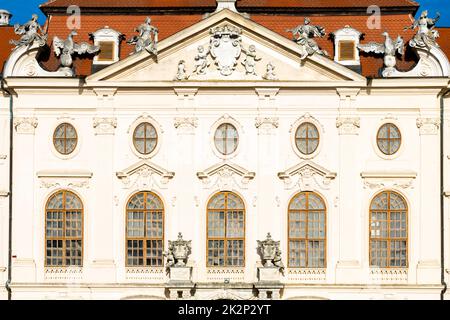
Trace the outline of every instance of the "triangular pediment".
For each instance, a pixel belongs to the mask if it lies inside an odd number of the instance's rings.
[[[336,178],[337,174],[317,164],[310,160],[306,160],[288,169],[283,172],[278,173],[278,177],[284,182],[286,189],[300,188],[300,190],[305,191],[310,190],[314,190],[314,188],[324,189],[328,189],[330,182]]]
[[[302,51],[300,46],[294,42],[232,11],[226,9],[213,14],[200,22],[163,40],[158,43],[158,54],[155,55],[144,50],[112,65],[90,76],[86,80],[88,85],[103,82],[115,83],[118,85],[132,82],[136,84],[153,82],[176,86],[180,84],[197,83],[216,81],[244,81],[264,83],[302,81],[308,82],[351,81],[357,81],[366,82],[364,77],[324,56],[314,54],[302,60]],[[228,28],[234,30],[239,30],[239,39],[242,50],[235,50],[229,42],[213,47],[211,40],[215,29]],[[204,73],[195,72],[197,59],[200,45],[208,52],[207,61],[207,66]],[[256,57],[253,74],[244,63],[251,46],[254,46]],[[232,72],[224,71],[223,64],[230,65],[229,59],[235,59],[236,64]],[[268,72],[269,64],[274,67],[273,72]],[[179,69],[187,71],[180,77]],[[184,65],[180,66],[182,60]]]

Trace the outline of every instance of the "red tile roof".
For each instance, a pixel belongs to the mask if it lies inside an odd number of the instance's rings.
[[[437,28],[438,32],[439,31],[440,36],[437,40],[437,41],[441,48],[450,60],[450,27],[444,28]]]
[[[247,7],[280,8],[286,7],[329,8],[356,7],[367,7],[371,5],[377,5],[381,7],[417,7],[418,5],[415,1],[409,0],[360,0],[356,2],[352,0],[265,0],[237,0],[237,7]],[[53,0],[45,3],[40,7],[66,7],[72,5],[77,5],[81,7],[91,8],[98,7],[119,7],[146,8],[150,7],[159,8],[204,7],[212,8],[216,6],[216,0],[135,0],[131,1],[127,0]]]
[[[404,14],[396,15],[382,15],[382,30],[368,30],[366,24],[367,16],[315,16],[311,18],[313,24],[323,25],[328,33],[335,31],[350,23],[350,26],[361,31],[365,34],[362,42],[375,41],[381,42],[385,39],[381,35],[382,31],[387,30],[393,38],[400,34],[407,42],[415,32],[402,30],[411,23],[409,16]],[[75,41],[90,41],[88,34],[104,27],[106,21],[109,27],[119,31],[128,39],[135,34],[134,28],[145,20],[145,15],[112,15],[106,20],[104,16],[90,15],[81,15],[81,22],[82,30],[78,31],[79,36],[75,37]],[[160,32],[158,39],[162,40],[202,20],[202,15],[152,15],[152,24],[158,27]],[[272,30],[289,39],[293,36],[285,30],[303,23],[303,17],[296,15],[252,15],[250,19]],[[363,53],[361,56],[362,74],[366,76],[378,77],[379,70],[383,65],[382,57]],[[56,15],[51,17],[48,31],[50,40],[55,36],[62,38],[67,36],[66,17]],[[75,58],[74,65],[79,75],[89,75],[91,71],[91,57]],[[329,52],[330,56],[334,56],[334,43],[331,37],[316,39],[320,46]],[[123,59],[127,57],[133,48],[124,41],[121,42],[120,58]],[[52,53],[44,65],[50,70],[55,70],[58,66],[58,61]],[[402,69],[410,69],[415,62],[411,59],[400,59],[398,66]]]
[[[2,72],[4,64],[8,58],[11,53],[11,52],[15,45],[11,45],[9,42],[10,39],[15,39],[16,37],[15,33],[14,32],[14,28],[11,26],[0,26],[0,73]]]

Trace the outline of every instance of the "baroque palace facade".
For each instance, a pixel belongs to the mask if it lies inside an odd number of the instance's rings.
[[[449,299],[446,283],[450,283],[449,181],[450,147],[448,115],[450,31],[434,27],[437,19],[426,12],[414,19],[420,5],[410,0],[364,1],[355,4],[344,1],[272,1],[227,0],[207,1],[133,1],[117,1],[105,7],[100,0],[78,1],[53,0],[40,6],[48,18],[42,27],[34,16],[26,25],[8,26],[9,12],[0,11],[3,72],[0,101],[0,283],[0,299]],[[380,5],[367,14],[371,2]]]

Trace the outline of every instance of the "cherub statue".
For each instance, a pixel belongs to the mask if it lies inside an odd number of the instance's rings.
[[[67,39],[63,40],[55,36],[53,40],[53,46],[56,56],[60,56],[60,62],[62,67],[67,68],[71,68],[73,63],[72,56],[76,54],[80,55],[85,54],[91,54],[99,52],[100,48],[99,46],[91,45],[85,42],[78,44],[74,42],[73,37],[78,33],[73,29],[69,34]]]
[[[39,17],[35,14],[33,14],[31,20],[23,25],[18,24],[14,25],[14,32],[22,37],[18,41],[14,40],[10,40],[10,43],[16,46],[13,50],[22,46],[30,46],[36,41],[40,46],[44,46],[47,40],[48,35],[44,33],[41,27],[37,21]]]
[[[188,79],[188,75],[186,73],[186,67],[185,62],[184,60],[180,60],[178,64],[178,70],[176,75],[174,79],[175,80],[181,81],[182,80],[186,80]]]
[[[381,33],[385,38],[384,43],[370,42],[366,44],[359,44],[357,48],[367,53],[384,54],[384,63],[387,68],[383,71],[383,75],[386,76],[390,73],[395,70],[394,68],[396,65],[396,56],[397,52],[402,55],[404,54],[404,42],[402,37],[398,36],[395,42],[392,39],[387,32]]]
[[[273,62],[269,62],[266,67],[266,72],[262,77],[263,79],[268,80],[277,80],[277,78],[275,74],[275,66],[271,63]]]
[[[325,34],[325,29],[321,26],[315,26],[311,25],[310,19],[306,17],[304,20],[304,24],[300,25],[293,29],[287,29],[286,32],[291,32],[293,36],[293,41],[304,47],[305,51],[302,55],[302,59],[306,58],[306,56],[311,55],[317,53],[321,55],[328,56],[328,54],[325,50],[321,50],[316,42],[313,38],[316,37],[324,37],[326,33]]]
[[[273,260],[273,264],[277,267],[278,267],[280,271],[284,276],[284,269],[285,269],[284,265],[282,261],[282,255],[281,251],[279,247],[277,247],[276,250],[275,256]]]
[[[254,45],[250,45],[248,50],[247,50],[243,47],[242,46],[242,50],[246,56],[242,64],[245,67],[247,76],[249,74],[256,75],[256,69],[255,71],[256,63],[256,62],[261,60],[262,58],[261,57],[257,57],[256,52],[256,48]]]
[[[418,28],[416,35],[411,39],[409,43],[411,47],[425,47],[429,50],[433,46],[438,46],[436,40],[439,36],[439,31],[434,29],[436,23],[440,18],[440,14],[438,11],[436,14],[436,18],[432,19],[433,18],[428,18],[428,11],[426,10],[421,13],[421,14],[418,20],[414,20],[411,26],[403,28],[406,30]]]
[[[208,68],[210,64],[207,60],[210,50],[208,49],[204,50],[206,49],[202,46],[197,47],[198,52],[195,58],[195,68],[194,73],[200,75],[202,75],[206,74],[206,69]]]
[[[158,30],[156,27],[151,25],[151,18],[147,17],[144,23],[135,29],[140,34],[135,36],[126,42],[135,46],[134,52],[130,53],[132,54],[140,52],[145,49],[151,53],[157,54]]]

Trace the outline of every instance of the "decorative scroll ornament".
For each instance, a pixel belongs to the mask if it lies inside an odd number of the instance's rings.
[[[228,25],[214,28],[210,30],[211,35],[210,46],[210,52],[221,75],[226,76],[231,75],[236,68],[238,58],[240,57],[242,51],[241,38],[242,30],[236,27]]]
[[[403,28],[406,30],[410,29],[414,30],[414,29],[418,28],[416,35],[410,40],[409,45],[414,48],[426,48],[430,50],[432,46],[440,47],[435,40],[439,37],[439,31],[434,29],[436,23],[440,18],[440,14],[438,11],[434,19],[428,17],[428,11],[426,10],[421,13],[421,14],[418,20],[414,20],[411,26]]]
[[[261,77],[265,80],[278,80],[278,79],[275,73],[275,67],[271,62],[267,64],[266,69],[266,73]]]
[[[166,257],[166,268],[177,267],[185,267],[187,263],[188,258],[191,253],[191,240],[187,241],[183,239],[182,233],[179,232],[177,241],[169,241],[169,247],[167,252],[164,252],[164,256]]]
[[[257,240],[258,247],[258,254],[260,255],[262,263],[265,268],[269,268],[278,267],[280,272],[284,273],[284,266],[282,262],[280,246],[280,241],[274,241],[272,238],[270,233],[268,233],[265,241],[261,241]]]
[[[384,64],[386,68],[383,70],[382,75],[385,77],[389,76],[397,70],[395,69],[396,63],[396,57],[397,51],[400,55],[404,55],[404,42],[402,37],[398,36],[395,43],[386,31],[381,34],[385,37],[385,42],[383,43],[370,42],[366,44],[360,44],[357,46],[360,50],[368,53],[383,54],[384,56]]]
[[[328,54],[325,50],[321,50],[316,41],[312,38],[317,37],[323,38],[326,35],[325,28],[321,26],[316,26],[310,25],[311,21],[308,17],[304,19],[304,24],[300,25],[293,29],[287,29],[286,32],[291,32],[293,36],[293,40],[302,47],[303,51],[301,57],[302,60],[311,55],[317,53],[324,56],[328,56]]]
[[[135,50],[130,54],[139,53],[145,49],[150,53],[157,55],[157,51],[158,35],[159,31],[156,27],[151,25],[151,18],[147,17],[144,23],[137,27],[135,31],[139,33],[139,35],[133,37],[127,41],[128,44],[135,45]]]
[[[100,49],[100,46],[91,45],[85,42],[78,44],[74,42],[73,37],[77,35],[77,31],[72,30],[66,40],[63,40],[55,36],[53,40],[53,46],[56,56],[60,57],[61,69],[69,69],[73,66],[73,61],[72,56],[78,54],[78,55],[87,54],[91,54],[98,53]]]
[[[175,81],[180,81],[189,79],[188,78],[188,76],[186,72],[186,64],[184,60],[180,60],[178,64],[177,71],[177,73],[175,77],[174,78]]]
[[[41,47],[45,45],[47,41],[48,35],[44,33],[41,27],[37,21],[39,17],[35,14],[33,14],[31,19],[23,25],[16,24],[14,27],[14,32],[22,37],[18,41],[14,40],[10,40],[10,43],[16,46],[15,50],[20,47],[26,46],[30,46],[35,42]]]

